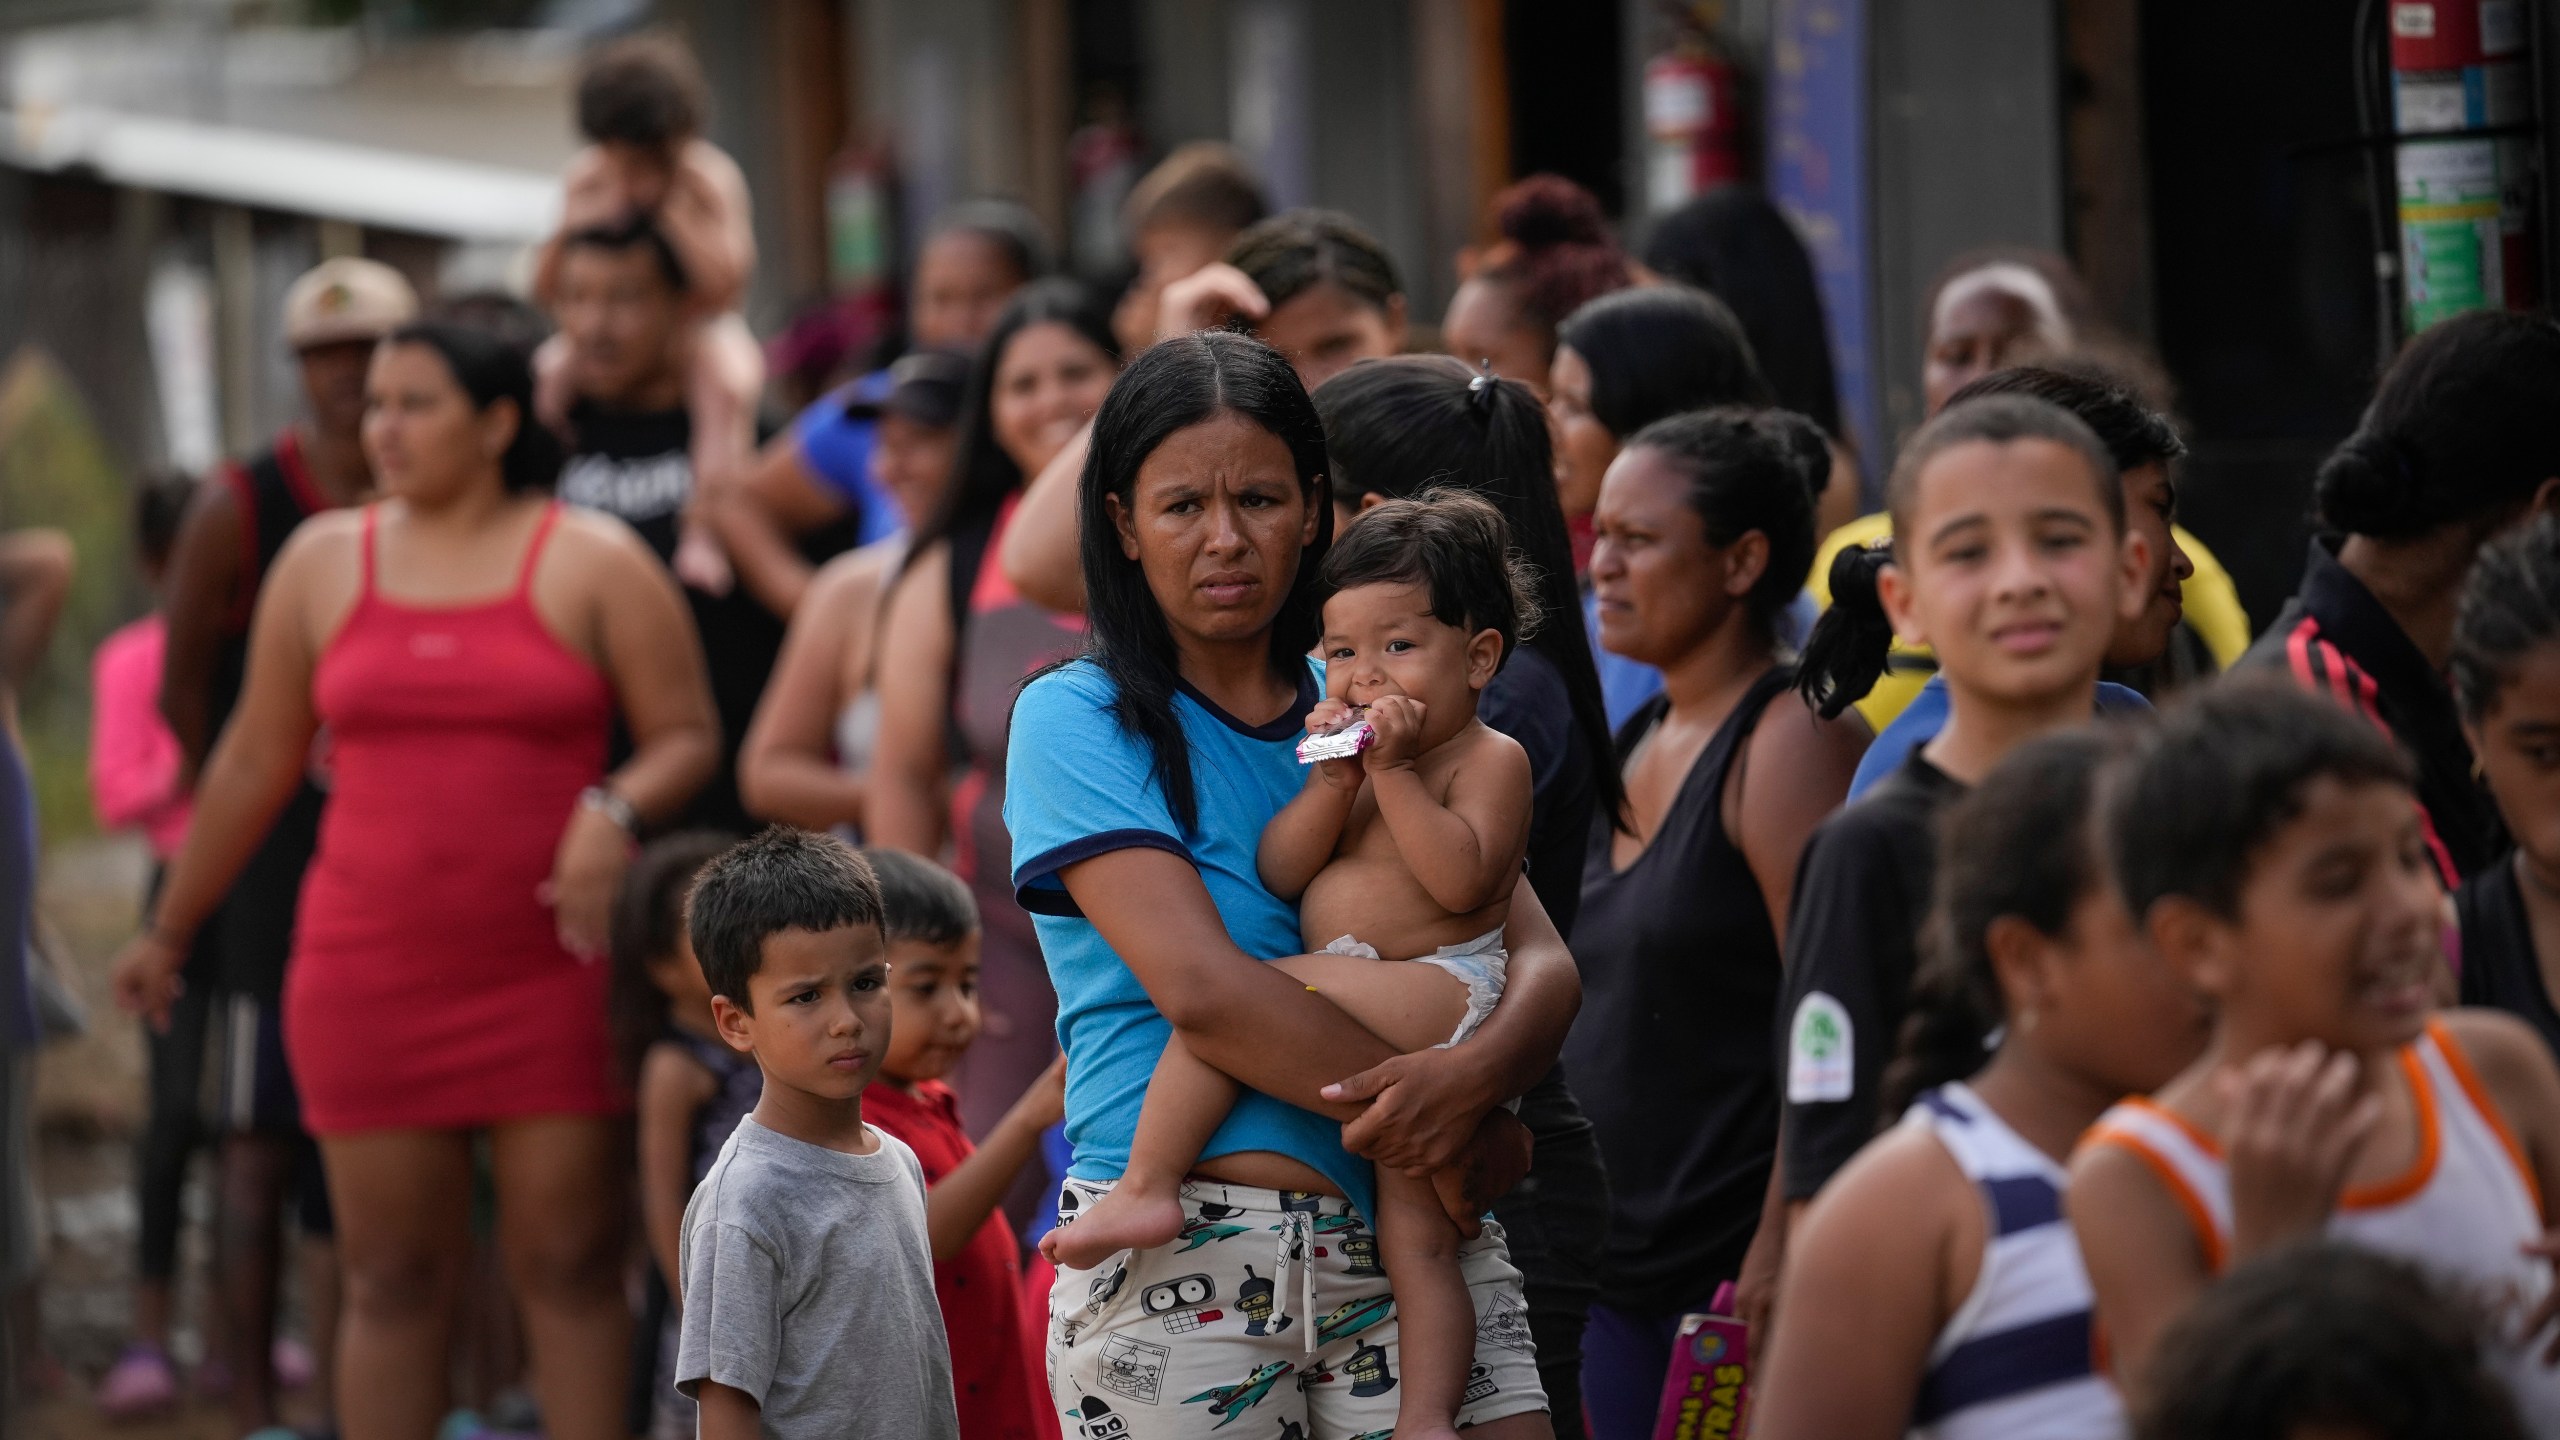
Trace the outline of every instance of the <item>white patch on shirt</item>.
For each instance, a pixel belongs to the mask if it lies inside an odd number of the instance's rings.
[[[1819,991],[1807,994],[1796,1009],[1790,1027],[1787,1102],[1795,1104],[1849,1101],[1854,1091],[1854,1048],[1852,1020],[1847,1010],[1837,999]]]
[[[622,458],[590,453],[572,458],[563,469],[555,491],[563,502],[608,513],[633,524],[675,513],[690,500],[695,485],[689,457],[681,449],[651,456]]]

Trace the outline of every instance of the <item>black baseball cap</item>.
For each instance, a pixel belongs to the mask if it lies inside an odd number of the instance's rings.
[[[845,414],[852,419],[874,419],[893,414],[928,428],[950,429],[958,421],[972,363],[967,356],[951,351],[925,350],[908,354],[889,366],[878,383],[864,386],[845,406]]]

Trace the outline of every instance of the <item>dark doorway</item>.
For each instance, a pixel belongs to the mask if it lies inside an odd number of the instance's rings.
[[[1612,216],[1626,213],[1621,168],[1623,133],[1620,6],[1613,4],[1555,4],[1534,0],[1514,0],[1504,6],[1504,60],[1509,101],[1510,163],[1515,177],[1544,172],[1559,174],[1590,189]]]
[[[2188,524],[2230,569],[2254,623],[2263,629],[2290,592],[2301,570],[2310,482],[2322,456],[2353,428],[2376,373],[2377,334],[2371,254],[2371,203],[2357,132],[2351,6],[2195,6],[2143,5],[2144,97],[2160,350],[2179,386],[2178,403],[2194,446],[2182,499]]]

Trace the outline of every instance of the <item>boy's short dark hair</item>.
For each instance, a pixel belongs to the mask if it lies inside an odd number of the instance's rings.
[[[583,227],[562,238],[560,254],[564,257],[580,249],[593,249],[618,254],[645,248],[656,262],[660,274],[671,290],[680,294],[688,289],[688,280],[679,257],[665,235],[647,214],[636,214],[618,224]]]
[[[768,936],[793,929],[817,933],[853,926],[881,927],[883,918],[882,892],[872,867],[852,847],[829,835],[776,825],[729,849],[705,867],[695,882],[687,912],[691,941],[711,992],[750,1012],[749,981],[762,965],[762,944]]]
[[[1270,212],[1266,196],[1241,153],[1222,143],[1202,140],[1178,148],[1141,177],[1123,205],[1123,225],[1132,234],[1160,225],[1177,225],[1231,235],[1239,233],[1263,219]]]
[[[1433,489],[1413,498],[1386,501],[1358,515],[1326,553],[1319,576],[1319,602],[1347,589],[1372,584],[1419,584],[1427,589],[1434,618],[1471,633],[1492,628],[1502,636],[1504,660],[1541,622],[1534,571],[1511,545],[1507,522],[1493,505],[1464,491]]]
[[[2168,712],[2131,759],[2110,800],[2108,830],[2120,890],[2137,919],[2167,895],[2186,896],[2225,918],[2235,917],[2258,850],[2300,813],[2306,789],[2317,779],[2414,787],[2412,765],[2376,724],[2276,677],[2243,677],[2223,682]]]
[[[709,91],[697,61],[688,47],[666,34],[644,34],[613,41],[596,50],[581,69],[576,96],[577,123],[582,134],[596,143],[618,142],[668,152],[702,133],[708,118]]]
[[[2209,1288],[2166,1330],[2154,1354],[2146,1401],[2134,1417],[2134,1440],[2247,1440],[2300,1434],[2311,1427],[2390,1440],[2521,1440],[2526,1433],[2507,1388],[2484,1366],[2482,1338],[2489,1323],[2408,1262],[2335,1242],[2309,1240],[2251,1260]]]
[[[872,846],[860,852],[876,876],[882,903],[882,928],[889,943],[909,942],[938,947],[954,944],[981,929],[980,913],[968,886],[950,871],[932,861],[900,850]]]

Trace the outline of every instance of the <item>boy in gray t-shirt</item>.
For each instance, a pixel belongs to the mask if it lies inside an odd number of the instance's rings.
[[[857,853],[831,837],[775,827],[716,858],[697,879],[688,908],[691,939],[712,993],[715,1018],[726,1043],[757,1058],[765,1089],[687,1205],[681,1239],[684,1300],[675,1377],[678,1389],[697,1400],[701,1439],[958,1440],[948,1348],[934,1285],[921,1168],[909,1147],[863,1123],[860,1098],[888,1049],[890,1017],[878,881]]]

